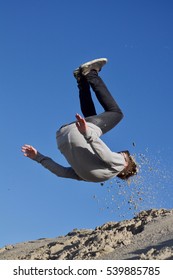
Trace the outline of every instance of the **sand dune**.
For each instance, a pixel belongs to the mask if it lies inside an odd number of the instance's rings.
[[[7,259],[20,260],[24,259],[31,260],[77,260],[99,259],[112,260],[117,259],[121,260],[126,259],[138,259],[146,260],[157,259],[168,260],[173,259],[173,210],[159,209],[153,209],[140,212],[137,216],[130,220],[126,220],[119,222],[109,222],[97,227],[94,229],[75,229],[67,234],[66,236],[61,236],[54,238],[47,238],[6,246],[0,249],[0,260]]]

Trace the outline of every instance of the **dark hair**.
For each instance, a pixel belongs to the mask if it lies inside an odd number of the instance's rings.
[[[118,177],[122,179],[122,180],[126,180],[132,176],[136,175],[138,171],[137,165],[134,158],[131,156],[128,150],[124,151],[119,152],[121,153],[125,153],[127,156],[127,158],[128,166],[123,169],[117,176]]]

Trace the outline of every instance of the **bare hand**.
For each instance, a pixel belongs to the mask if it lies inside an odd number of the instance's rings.
[[[83,118],[78,114],[76,114],[76,120],[77,118],[76,125],[78,129],[81,134],[85,134],[87,130],[88,126],[87,127],[87,123],[84,118]]]
[[[31,158],[29,159],[34,159],[36,157],[37,153],[37,151],[33,146],[25,144],[26,145],[22,146],[22,151],[24,155],[25,156]]]

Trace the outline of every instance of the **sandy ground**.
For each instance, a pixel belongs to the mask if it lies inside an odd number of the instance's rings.
[[[121,222],[109,222],[94,229],[76,229],[70,232],[65,236],[60,236],[56,238],[42,239],[6,246],[0,249],[0,259],[3,260],[13,259],[42,260],[56,260],[61,259],[66,260],[99,259],[112,260],[116,259],[120,260],[127,259],[147,260],[151,259],[172,260],[173,258],[173,210],[159,209],[152,209],[147,211],[143,211],[131,220],[125,220]]]

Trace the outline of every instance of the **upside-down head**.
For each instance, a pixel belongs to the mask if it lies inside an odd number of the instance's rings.
[[[136,175],[138,173],[138,169],[137,164],[133,156],[131,156],[128,150],[124,151],[121,151],[120,153],[125,155],[125,159],[127,166],[116,176],[118,177],[122,179],[122,180],[126,180],[128,179],[132,176]]]

